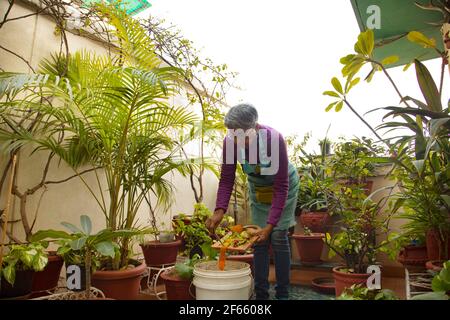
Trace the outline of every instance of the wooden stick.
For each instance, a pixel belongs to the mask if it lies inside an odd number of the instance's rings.
[[[6,206],[4,212],[4,217],[2,233],[2,237],[0,251],[0,278],[1,280],[1,275],[3,259],[4,248],[6,239],[7,229],[9,218],[12,189],[14,179],[16,162],[17,155],[15,153],[12,160],[12,163],[10,177],[7,191]]]

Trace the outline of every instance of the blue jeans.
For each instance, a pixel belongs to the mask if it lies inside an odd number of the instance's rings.
[[[276,230],[271,233],[269,240],[255,245],[254,248],[254,264],[256,300],[267,300],[269,297],[269,283],[268,279],[269,275],[270,260],[269,251],[269,244],[271,245],[274,259],[276,276],[276,299],[289,299],[290,270],[291,256],[287,230]]]

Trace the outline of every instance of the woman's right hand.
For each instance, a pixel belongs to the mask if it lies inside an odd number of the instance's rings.
[[[225,214],[225,211],[222,209],[217,209],[211,217],[207,219],[205,224],[206,224],[207,229],[212,233],[214,233],[214,232],[217,227],[221,222]]]

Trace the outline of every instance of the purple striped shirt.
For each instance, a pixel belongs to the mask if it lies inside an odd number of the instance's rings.
[[[272,203],[268,218],[267,223],[275,226],[278,224],[288,196],[289,186],[288,165],[289,163],[286,144],[281,134],[274,129],[267,126],[259,125],[259,129],[267,130],[267,147],[266,149],[269,156],[271,156],[271,141],[272,133],[279,138],[279,168],[274,178]],[[223,143],[223,160],[221,168],[221,173],[217,195],[216,205],[216,209],[222,209],[227,211],[235,180],[237,161],[236,151],[233,164],[225,164],[226,154],[226,137]],[[246,159],[249,159],[249,151],[246,149]],[[259,145],[258,143],[258,163],[259,161]]]

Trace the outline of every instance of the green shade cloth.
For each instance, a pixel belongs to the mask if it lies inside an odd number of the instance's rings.
[[[150,7],[151,7],[151,4],[146,0],[124,0],[120,1],[120,8],[126,9],[127,14],[134,15],[135,15],[145,10]],[[83,0],[83,2],[87,5],[89,5],[103,1],[104,0]],[[110,3],[114,3],[118,1],[116,0],[106,0],[106,2]]]
[[[411,31],[417,31],[421,32],[430,38],[434,38],[439,48],[443,51],[443,45],[442,36],[440,32],[440,27],[431,25],[428,23],[438,23],[443,20],[442,14],[434,11],[424,10],[416,6],[415,1],[424,4],[428,4],[429,0],[416,1],[418,0],[351,0],[352,5],[361,31],[367,30],[367,22],[372,13],[367,13],[368,7],[372,5],[376,5],[380,8],[381,28],[374,30],[376,45],[374,52],[375,59],[379,61],[391,55],[398,55],[401,59],[388,67],[393,67],[410,63],[413,59],[426,60],[437,58],[438,54],[434,50],[423,48],[416,44],[409,41],[405,36]]]

